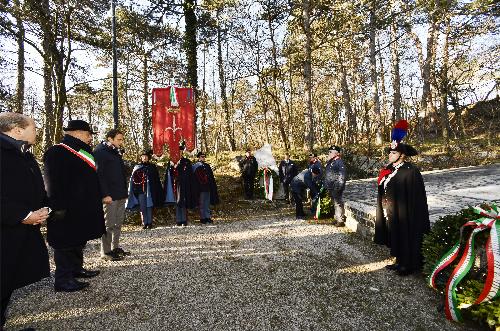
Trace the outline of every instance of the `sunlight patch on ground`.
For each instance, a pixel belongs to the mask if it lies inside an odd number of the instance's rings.
[[[9,321],[11,326],[21,325],[29,323],[57,321],[69,318],[75,318],[82,317],[104,313],[111,311],[116,311],[126,309],[126,304],[108,303],[107,302],[106,306],[96,307],[92,305],[92,309],[88,308],[82,308],[60,309],[60,307],[55,311],[50,311],[38,314],[34,313],[30,313],[17,316]]]
[[[383,269],[387,264],[391,263],[391,259],[387,259],[382,261],[369,263],[365,264],[352,266],[350,267],[342,268],[336,271],[337,273],[342,274],[356,274],[372,272]]]

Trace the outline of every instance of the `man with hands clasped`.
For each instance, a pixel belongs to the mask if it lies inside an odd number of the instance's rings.
[[[40,231],[40,225],[48,218],[50,210],[47,206],[47,198],[40,169],[32,153],[28,151],[35,142],[36,136],[35,122],[30,117],[16,113],[8,112],[0,114],[0,169],[0,186],[1,254],[1,322],[0,329],[2,329],[6,319],[5,315],[7,306],[14,290],[35,282],[49,276],[49,259],[46,245]]]

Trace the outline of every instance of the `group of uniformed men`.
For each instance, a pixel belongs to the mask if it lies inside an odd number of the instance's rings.
[[[278,167],[279,177],[287,202],[295,204],[296,216],[299,220],[307,215],[304,211],[303,203],[306,198],[305,193],[306,189],[309,190],[311,201],[311,211],[314,215],[320,195],[325,191],[330,196],[335,212],[335,225],[340,227],[345,225],[345,217],[343,197],[346,180],[346,169],[340,155],[342,149],[337,146],[330,146],[328,150],[328,156],[324,171],[321,162],[316,153],[309,154],[309,163],[307,168],[300,172],[295,162],[290,159],[290,154],[286,152],[284,160],[281,161]],[[245,198],[249,199],[253,199],[253,192],[255,176],[257,172],[258,164],[250,149],[247,149],[246,154],[239,162],[244,189]]]

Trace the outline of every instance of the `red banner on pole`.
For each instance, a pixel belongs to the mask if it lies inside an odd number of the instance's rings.
[[[179,145],[181,141],[185,140],[186,149],[191,152],[195,147],[196,132],[195,121],[195,106],[194,93],[192,88],[167,87],[168,88],[154,88],[152,91],[152,115],[153,137],[153,150],[156,155],[162,155],[164,145],[168,145],[169,149],[170,158],[175,164],[180,158]]]

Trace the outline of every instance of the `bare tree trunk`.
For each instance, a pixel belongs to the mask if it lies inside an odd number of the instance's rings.
[[[303,0],[302,6],[303,14],[303,28],[305,36],[305,47],[304,70],[305,92],[306,110],[307,108],[306,117],[306,139],[307,146],[305,146],[309,152],[312,152],[314,147],[314,117],[312,99],[312,36],[311,31],[310,4],[309,0]]]
[[[431,78],[432,65],[434,54],[433,49],[434,51],[435,38],[437,27],[436,21],[434,17],[434,12],[430,16],[430,23],[428,31],[426,48],[427,48],[426,54],[426,58],[424,63],[422,73],[423,87],[421,100],[420,105],[420,111],[424,113],[424,118],[428,112],[429,106],[431,102]],[[420,139],[423,140],[424,138],[423,133],[424,127],[423,129],[424,120],[421,121],[419,115],[420,128],[419,126]]]
[[[54,107],[52,98],[53,94],[52,76],[53,62],[51,56],[51,49],[53,42],[53,36],[50,18],[50,13],[49,0],[42,0],[44,1],[40,4],[43,15],[46,19],[40,22],[41,28],[43,32],[43,36],[42,45],[44,57],[43,73],[44,83],[44,121],[43,150],[46,150],[53,145],[55,126]]]
[[[382,54],[383,53],[379,52],[379,61],[380,73],[379,78],[380,76],[382,103],[382,108],[381,106],[383,117],[382,115],[381,128],[381,133],[384,137],[385,135],[384,129],[385,127],[387,122],[388,116],[388,111],[386,94],[385,81],[385,73],[383,61]],[[379,49],[381,49],[379,39],[377,44]]]
[[[392,77],[393,97],[393,104],[392,121],[395,122],[402,118],[401,113],[401,90],[400,69],[399,65],[400,61],[399,51],[398,34],[397,26],[395,20],[391,21],[390,32],[390,40],[391,60],[392,68],[391,73]]]
[[[56,90],[55,121],[55,129],[54,144],[61,139],[63,135],[63,118],[65,105],[67,104],[67,99],[66,84],[65,86],[67,72],[71,61],[72,51],[71,38],[72,40],[71,29],[71,18],[72,12],[70,9],[61,20],[60,27],[61,34],[60,39],[60,45],[58,49],[55,41],[51,48],[52,52],[51,53],[52,58],[55,59],[54,64],[54,70],[56,86]],[[54,30],[59,31],[59,27],[57,24]],[[63,46],[66,41],[66,47]],[[67,54],[64,53],[66,48]],[[58,21],[57,16],[55,21]]]
[[[451,20],[448,15],[445,22],[445,32],[443,48],[443,63],[441,71],[440,88],[440,110],[441,118],[442,136],[444,140],[445,146],[446,151],[449,151],[449,132],[448,103],[448,84],[449,86],[448,77],[449,53],[449,36],[450,32]]]
[[[379,96],[378,87],[377,75],[376,54],[376,20],[375,11],[376,1],[372,0],[372,4],[370,12],[370,28],[369,37],[370,43],[370,73],[372,85],[372,89],[373,107],[375,119],[374,121],[376,137],[376,145],[382,145],[381,128],[381,117]]]
[[[218,61],[219,76],[220,88],[220,92],[222,100],[222,105],[224,113],[225,130],[225,134],[227,138],[227,144],[231,151],[236,151],[236,146],[235,141],[232,133],[231,126],[231,119],[227,97],[226,92],[226,80],[224,72],[224,66],[222,54],[222,40],[220,22],[219,15],[220,17],[220,10],[217,10],[217,39]]]
[[[25,64],[25,48],[24,44],[25,32],[23,21],[21,15],[21,6],[19,0],[14,0],[14,4],[16,15],[17,36],[16,37],[18,49],[17,74],[16,98],[15,103],[15,111],[18,113],[23,113],[24,98],[25,86],[25,78],[24,74]]]
[[[207,105],[206,82],[206,61],[207,45],[206,43],[203,52],[203,70],[202,87],[201,105],[201,150],[208,150],[208,143],[206,129],[206,111]]]
[[[357,123],[356,116],[354,116],[353,111],[351,105],[351,100],[349,88],[347,78],[347,71],[344,65],[344,59],[340,49],[338,47],[337,50],[339,55],[341,76],[341,83],[342,99],[347,121],[347,136],[346,142],[352,143],[356,132]]]
[[[286,133],[284,122],[282,116],[281,101],[278,97],[278,86],[277,81],[278,77],[279,67],[277,59],[277,48],[274,36],[275,31],[272,25],[272,16],[268,14],[268,23],[270,34],[270,38],[272,47],[271,49],[273,65],[272,77],[273,79],[273,92],[272,97],[274,101],[275,105],[275,112],[277,116],[278,122],[278,128],[280,132],[281,138],[284,144],[285,150],[288,151],[290,146],[289,145],[288,135]]]
[[[260,73],[260,44],[258,38],[258,26],[257,26],[255,34],[257,48],[256,61],[256,70],[258,74],[258,78],[257,85],[258,95],[264,120],[265,142],[269,144],[269,128],[267,118],[268,107],[267,104],[266,99],[263,94],[264,84],[262,75]]]
[[[146,152],[150,147],[150,143],[151,121],[149,103],[149,99],[148,76],[148,54],[146,51],[143,56],[143,71],[142,75],[143,83],[143,112],[142,116],[143,124],[143,148]]]

